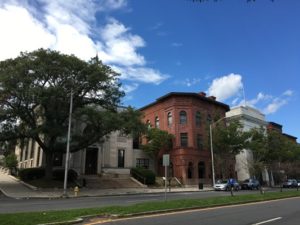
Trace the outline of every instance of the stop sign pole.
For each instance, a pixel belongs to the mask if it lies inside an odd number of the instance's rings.
[[[165,168],[165,202],[167,198],[167,168],[170,164],[170,155],[168,154],[164,154],[163,157],[163,165]]]

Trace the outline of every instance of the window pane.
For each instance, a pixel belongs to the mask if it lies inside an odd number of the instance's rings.
[[[157,117],[155,117],[155,128],[159,128],[159,118]]]
[[[170,111],[167,115],[168,128],[169,127],[173,126],[172,125],[172,114]]]
[[[180,114],[180,124],[186,124],[187,122],[187,115],[185,111],[181,111]]]
[[[188,145],[188,137],[187,133],[181,133],[180,136],[181,143],[181,147],[187,147]]]
[[[200,127],[201,123],[201,113],[197,111],[196,114],[195,118],[196,126],[199,127]]]

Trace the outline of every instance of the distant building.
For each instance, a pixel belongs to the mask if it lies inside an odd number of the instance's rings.
[[[241,123],[243,127],[243,131],[248,131],[254,128],[258,128],[262,127],[262,128],[266,129],[268,124],[265,120],[265,115],[260,112],[256,109],[248,106],[239,106],[234,108],[233,108],[228,112],[226,114],[226,118],[231,119],[235,119],[237,120]],[[243,149],[237,156],[236,154],[236,163],[235,168],[237,175],[238,180],[242,181],[251,177],[251,167],[253,160],[253,155],[251,150],[247,149]],[[266,182],[267,181],[269,180],[268,175],[269,174],[265,171],[263,174],[263,178]]]
[[[144,122],[152,126],[166,131],[175,136],[173,143],[173,148],[168,152],[161,151],[157,159],[158,163],[157,167],[159,175],[164,176],[162,161],[163,154],[170,154],[170,175],[179,179],[183,183],[187,185],[192,184],[196,184],[200,181],[206,183],[211,183],[212,174],[211,171],[211,159],[209,137],[209,124],[213,122],[216,118],[221,118],[225,116],[225,112],[229,110],[229,106],[217,101],[215,97],[211,96],[207,97],[204,92],[197,93],[177,92],[171,92],[157,99],[156,101],[145,106],[140,109],[144,114]]]

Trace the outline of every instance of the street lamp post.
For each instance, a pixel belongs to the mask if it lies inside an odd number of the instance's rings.
[[[210,123],[209,127],[210,131],[210,145],[211,157],[212,171],[212,175],[213,187],[215,184],[215,176],[214,161],[214,156],[213,143],[212,130],[212,126],[216,124],[222,120],[226,118],[227,117],[223,117],[218,120],[214,122]]]
[[[70,102],[69,115],[68,126],[67,143],[66,152],[65,167],[64,184],[63,192],[63,196],[65,197],[69,196],[67,194],[67,183],[68,173],[69,161],[70,149],[70,145],[71,127],[72,116],[73,100],[73,92],[71,89]]]

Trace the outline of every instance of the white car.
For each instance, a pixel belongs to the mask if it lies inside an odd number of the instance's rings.
[[[230,190],[230,187],[229,180],[218,180],[214,186],[214,190],[219,191],[226,191]],[[238,191],[240,188],[240,186],[238,182],[234,179],[233,178],[233,182],[234,190]]]

